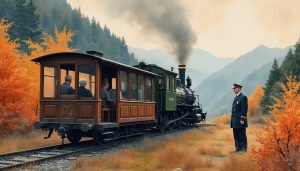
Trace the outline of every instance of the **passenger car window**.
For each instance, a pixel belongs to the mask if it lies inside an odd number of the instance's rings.
[[[79,98],[86,97],[94,97],[95,95],[95,65],[93,64],[85,64],[81,65],[78,65],[79,79],[78,96]]]
[[[57,77],[57,68],[52,66],[44,66],[43,69],[43,97],[48,98],[54,98],[56,93]]]
[[[120,92],[121,90],[120,95],[120,99],[127,99],[127,72],[123,71],[120,71]]]
[[[154,87],[155,83],[155,79],[151,79],[152,81],[152,86],[153,84],[152,89],[152,101],[155,101],[155,85]]]
[[[144,83],[145,85],[144,80],[144,76],[142,75],[138,75],[138,99],[139,101],[143,101],[144,99]]]
[[[60,85],[60,94],[64,96],[74,96],[75,84],[75,64],[61,64],[60,67]]]
[[[170,80],[169,75],[166,75],[166,89],[167,91],[170,90]]]
[[[145,79],[145,100],[150,101],[151,101],[152,91],[152,85],[151,78],[147,77]]]
[[[129,84],[130,92],[129,90],[130,94],[130,99],[137,100],[137,74],[133,73],[130,73],[129,76]]]
[[[171,76],[171,78],[172,90],[175,91],[175,77],[173,76]]]

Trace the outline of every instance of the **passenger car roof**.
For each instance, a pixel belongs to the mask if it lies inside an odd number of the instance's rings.
[[[31,61],[39,63],[51,58],[59,56],[63,56],[68,57],[66,56],[81,57],[79,58],[84,57],[93,58],[103,62],[112,64],[118,66],[119,66],[133,70],[146,73],[151,75],[160,76],[156,74],[152,72],[151,72],[141,69],[128,65],[112,60],[106,58],[101,56],[89,54],[85,53],[77,52],[58,52],[60,53],[55,53],[49,54],[32,59]],[[101,55],[101,53],[97,53],[99,54]]]

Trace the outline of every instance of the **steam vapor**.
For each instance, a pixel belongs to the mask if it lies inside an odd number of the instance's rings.
[[[124,16],[130,21],[132,21],[140,25],[145,32],[151,32],[155,34],[158,34],[164,38],[169,46],[173,52],[177,57],[178,62],[181,64],[186,64],[190,52],[193,45],[197,41],[196,35],[191,28],[183,9],[178,1],[170,0],[121,0],[123,1],[115,0],[105,1],[107,4],[110,12],[115,16],[119,17]]]

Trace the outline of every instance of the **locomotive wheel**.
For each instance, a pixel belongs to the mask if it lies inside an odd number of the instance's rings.
[[[81,136],[79,131],[75,131],[73,130],[68,133],[67,134],[67,138],[70,142],[76,144],[74,143],[78,143],[81,139]]]

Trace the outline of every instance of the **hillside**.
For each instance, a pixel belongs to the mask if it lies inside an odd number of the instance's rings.
[[[270,62],[264,65],[247,76],[246,77],[241,83],[242,86],[243,84],[242,92],[248,96],[252,94],[254,91],[256,86],[264,86],[269,74],[271,68],[273,63],[273,61]],[[208,106],[206,110],[210,111],[211,113],[208,118],[212,118],[214,116],[221,115],[219,114],[229,113],[231,110],[231,103],[233,99],[233,95],[232,91],[229,91],[221,97],[214,101],[213,102],[213,103]],[[280,65],[285,57],[280,57],[282,58],[277,59],[279,63]]]
[[[197,48],[193,49],[187,65],[187,75],[191,77],[193,80],[193,87],[196,87],[205,77],[214,72],[222,68],[228,64],[233,61],[233,58],[218,58],[212,54],[206,51],[201,49]],[[173,54],[158,49],[148,50],[141,49],[135,48],[129,48],[129,51],[133,52],[138,60],[139,61],[144,61],[147,63],[152,63],[157,64],[167,69],[174,67],[176,72],[177,72],[177,65],[178,65],[175,58]]]
[[[246,95],[251,94],[256,84],[263,84],[266,78],[270,68],[267,67],[269,63],[273,61],[275,57],[278,59],[285,56],[288,50],[288,48],[283,49],[279,48],[269,48],[263,45],[261,45],[253,50],[241,56],[231,63],[222,69],[210,75],[205,79],[197,86],[196,91],[200,96],[201,102],[210,115],[210,117],[223,113],[227,113],[230,109],[231,104],[232,100],[232,92],[231,88],[233,83],[239,83],[245,86],[243,90],[246,90]]]
[[[49,1],[39,0],[32,0],[34,6],[30,9],[26,9],[31,0],[20,0],[16,1],[2,0],[0,6],[0,18],[4,17],[14,24],[10,35],[20,39],[22,41],[34,38],[42,38],[43,34],[49,33],[53,35],[56,27],[61,31],[65,26],[67,30],[71,30],[74,34],[70,46],[77,49],[82,52],[93,50],[103,52],[105,57],[124,63],[132,65],[137,63],[134,55],[129,53],[125,39],[114,34],[109,29],[104,23],[100,23],[93,18],[86,17],[79,9],[74,9],[68,4],[66,0],[53,0]],[[30,16],[28,10],[34,10],[35,17],[38,21],[32,25],[25,25],[32,20],[33,16]],[[23,31],[27,29],[36,29],[35,34],[41,34],[33,36]],[[21,45],[21,50],[25,50],[24,45]],[[36,23],[39,28],[33,28]],[[17,32],[18,36],[14,36]]]

